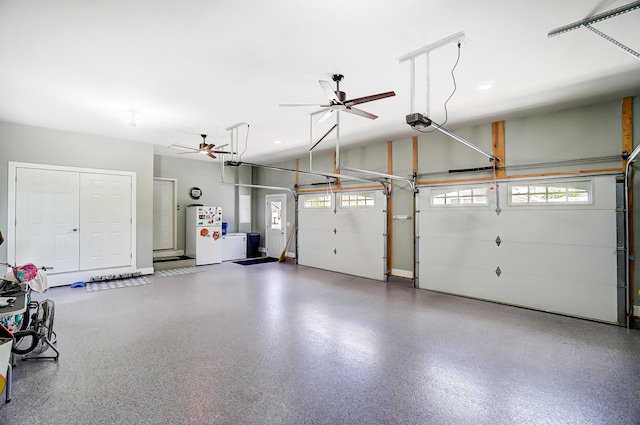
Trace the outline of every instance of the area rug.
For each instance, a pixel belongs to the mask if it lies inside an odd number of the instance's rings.
[[[258,264],[273,262],[276,262],[280,260],[278,258],[268,257],[260,257],[262,258],[257,258],[238,261],[234,262],[235,264],[239,264],[244,266]]]
[[[185,268],[180,268],[163,270],[159,270],[154,273],[154,276],[161,277],[165,277],[181,275],[201,272],[195,267],[187,267]]]
[[[90,292],[129,287],[151,284],[151,281],[147,277],[141,276],[143,277],[138,277],[126,279],[120,279],[104,281],[90,282],[86,282],[86,290]]]

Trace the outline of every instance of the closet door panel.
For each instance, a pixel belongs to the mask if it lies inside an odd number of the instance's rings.
[[[79,267],[79,204],[78,200],[79,184],[78,173],[74,172],[28,168],[17,168],[16,176],[15,264],[33,263],[39,266],[51,266],[54,273],[77,271]]]
[[[132,257],[131,243],[132,223],[131,195],[132,185],[131,176],[122,175],[91,173],[82,173],[80,177],[80,207],[81,211],[80,266],[84,270],[127,266],[131,265]]]

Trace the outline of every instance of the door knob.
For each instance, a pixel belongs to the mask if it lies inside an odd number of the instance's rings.
[[[75,232],[79,231],[78,230],[78,228],[73,228],[72,230]]]

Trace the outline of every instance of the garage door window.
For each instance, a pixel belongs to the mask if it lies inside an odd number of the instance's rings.
[[[578,205],[591,204],[593,199],[591,180],[583,180],[579,181],[551,182],[541,182],[513,183],[509,185],[509,203],[512,205],[546,205],[550,204],[573,205]]]
[[[313,196],[305,198],[303,204],[304,208],[331,208],[331,195],[319,195],[317,196]]]
[[[340,206],[345,208],[360,207],[375,207],[375,196],[371,193],[349,193],[345,194],[340,194]]]
[[[459,206],[488,206],[488,189],[485,185],[481,187],[467,188],[460,188],[434,189],[431,193],[431,205],[436,207]]]

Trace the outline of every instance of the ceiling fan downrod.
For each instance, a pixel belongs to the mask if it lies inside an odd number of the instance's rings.
[[[332,76],[332,80],[336,83],[336,89],[335,93],[338,100],[343,103],[346,99],[346,93],[340,90],[339,83],[343,80],[344,76],[341,74],[335,74]]]

